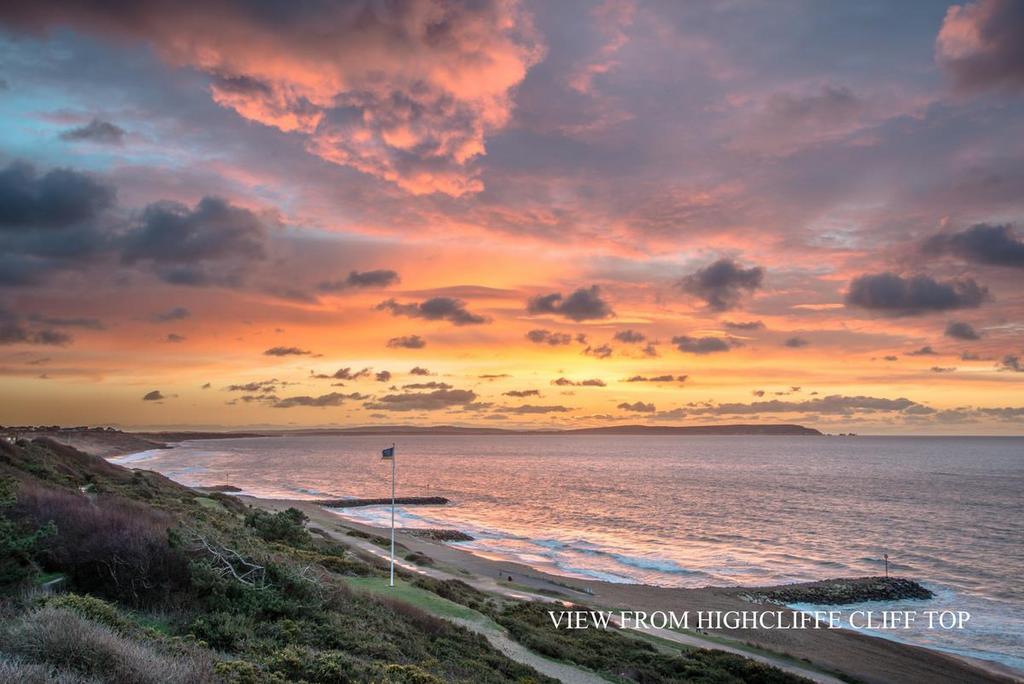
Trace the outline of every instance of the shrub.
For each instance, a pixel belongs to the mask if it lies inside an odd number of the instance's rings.
[[[92,499],[73,492],[26,484],[20,488],[14,511],[20,517],[37,525],[53,524],[57,530],[43,545],[39,555],[44,566],[67,573],[74,586],[84,591],[135,604],[159,601],[181,585],[188,564],[181,552],[169,543],[168,531],[176,522],[171,515],[140,503],[112,495],[102,495]]]
[[[15,504],[15,481],[5,478],[0,480],[0,590],[23,584],[37,573],[37,567],[34,561],[34,556],[37,551],[41,540],[53,533],[53,525],[45,525],[29,530],[6,517],[6,511]]]
[[[246,517],[245,524],[255,530],[256,534],[266,541],[273,542],[279,542],[299,547],[306,546],[310,541],[310,536],[304,527],[309,518],[301,511],[295,508],[289,508],[284,511],[270,513],[261,509],[256,509]]]
[[[442,680],[427,672],[413,665],[404,665],[390,664],[383,667],[379,681],[386,684],[443,684]]]
[[[111,628],[120,632],[130,632],[135,626],[115,605],[103,600],[92,596],[69,593],[44,598],[44,605],[69,610],[83,617]]]
[[[225,684],[286,684],[287,680],[277,673],[267,672],[252,662],[241,660],[221,661],[215,665],[214,672]]]
[[[0,630],[0,649],[21,656],[34,662],[116,682],[188,684],[212,681],[212,662],[197,651],[186,655],[168,656],[147,643],[133,640],[121,635],[104,625],[86,619],[66,609],[47,606],[29,613]]]
[[[309,682],[331,684],[348,682],[358,677],[359,670],[354,660],[349,656],[339,651],[320,652],[305,648],[290,646],[272,653],[267,659],[267,666],[269,670],[280,674],[290,681],[304,680]]]

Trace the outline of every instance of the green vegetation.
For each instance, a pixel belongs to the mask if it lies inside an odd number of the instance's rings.
[[[498,635],[506,627],[513,638],[539,654],[590,668],[616,681],[785,682],[795,678],[735,656],[701,651],[671,652],[614,632],[566,632],[552,629],[544,608],[490,596],[458,580],[441,581],[400,571],[394,588],[387,586],[386,566],[378,559],[306,528],[307,516],[293,508],[274,513],[253,509],[229,495],[192,492],[154,473],[128,470],[45,439],[28,443],[0,446],[0,682],[229,682],[240,684],[367,682],[425,684],[444,682],[543,683],[553,680],[501,654],[480,634],[460,625]],[[68,594],[43,594],[33,589],[42,573],[64,577]]]

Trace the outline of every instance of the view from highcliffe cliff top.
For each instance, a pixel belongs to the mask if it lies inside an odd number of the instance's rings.
[[[1019,681],[1024,674],[1024,507],[1024,0],[777,0],[773,2],[618,0],[148,0],[110,2],[3,0],[0,8],[0,682],[523,684],[620,682],[954,684]]]
[[[1006,0],[883,3],[789,2],[774,6],[741,3],[461,1],[276,3],[200,2],[78,3],[4,2],[0,25],[0,423],[205,428],[454,424],[539,429],[631,424],[678,425],[794,422],[832,433],[1022,435],[1024,364],[1023,132],[1024,100],[1020,3]]]

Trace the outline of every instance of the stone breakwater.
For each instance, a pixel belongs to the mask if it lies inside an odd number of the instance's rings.
[[[893,601],[909,599],[928,599],[934,596],[932,592],[917,582],[906,578],[890,577],[863,577],[830,579],[821,581],[772,587],[744,588],[730,592],[746,600],[756,603],[770,603],[786,605],[801,603],[820,605],[844,605],[870,601]]]
[[[320,499],[313,502],[317,505],[332,508],[348,508],[381,505],[389,505],[393,502],[391,498],[353,498],[349,499]],[[397,505],[444,505],[451,502],[448,498],[436,497],[398,497],[393,500]]]
[[[473,537],[459,530],[453,529],[435,529],[413,528],[403,528],[401,532],[417,537],[431,540],[444,542],[473,541]]]

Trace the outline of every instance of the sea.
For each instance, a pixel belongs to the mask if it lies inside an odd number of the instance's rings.
[[[457,545],[484,557],[518,562],[565,577],[677,587],[765,585],[884,573],[884,554],[891,573],[919,580],[937,594],[932,600],[852,606],[846,609],[968,611],[972,617],[962,630],[927,630],[921,623],[908,630],[870,632],[876,635],[1024,669],[1024,437],[629,436],[618,435],[381,435],[366,436],[302,435],[186,441],[170,449],[149,451],[113,459],[127,466],[155,470],[189,486],[232,485],[253,496],[304,499],[390,496],[391,463],[380,459],[381,449],[395,443],[398,496],[446,496],[452,503],[443,507],[398,507],[398,526],[460,529],[475,538]],[[339,515],[382,526],[390,525],[389,506],[338,510]]]

